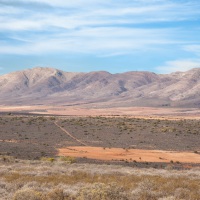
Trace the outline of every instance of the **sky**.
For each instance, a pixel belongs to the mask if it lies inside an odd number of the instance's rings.
[[[151,71],[157,73],[170,73],[176,71],[185,71],[194,68],[200,67],[200,0],[0,0],[0,74],[4,74],[33,67],[51,67],[71,72],[108,71],[112,73],[120,73],[128,71]]]

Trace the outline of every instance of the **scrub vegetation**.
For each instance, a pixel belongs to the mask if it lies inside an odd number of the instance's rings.
[[[0,191],[1,199],[10,200],[23,200],[27,199],[34,200],[99,200],[166,200],[178,200],[182,199],[187,200],[200,200],[200,168],[194,168],[190,170],[185,170],[179,171],[168,168],[166,169],[142,169],[117,165],[106,165],[71,163],[61,158],[58,158],[53,161],[49,159],[40,161],[21,160],[10,157],[5,158],[1,155],[0,162]]]

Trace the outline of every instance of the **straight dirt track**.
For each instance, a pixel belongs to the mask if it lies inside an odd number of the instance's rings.
[[[53,123],[59,128],[70,137],[80,144],[86,146],[88,145],[86,144],[75,137],[71,134],[65,129],[59,125],[57,121]]]

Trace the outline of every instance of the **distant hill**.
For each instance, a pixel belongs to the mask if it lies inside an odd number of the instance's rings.
[[[0,105],[30,105],[45,104],[68,105],[93,105],[110,107],[119,106],[153,106],[158,107],[162,106],[167,107],[200,107],[200,69],[198,68],[193,69],[186,72],[178,72],[164,75],[147,72],[130,72],[113,74],[103,71],[84,73],[78,73],[66,72],[51,68],[43,68],[37,67],[0,76]]]

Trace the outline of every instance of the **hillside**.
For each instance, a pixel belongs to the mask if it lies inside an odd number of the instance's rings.
[[[110,107],[113,106],[157,106],[199,107],[200,103],[200,69],[196,68],[185,72],[179,72],[168,74],[157,74],[149,72],[130,72],[113,74],[103,71],[84,73],[78,73],[66,72],[51,68],[43,68],[37,67],[0,76],[0,105],[29,105],[46,104],[69,105],[87,105],[93,103],[93,105]]]

